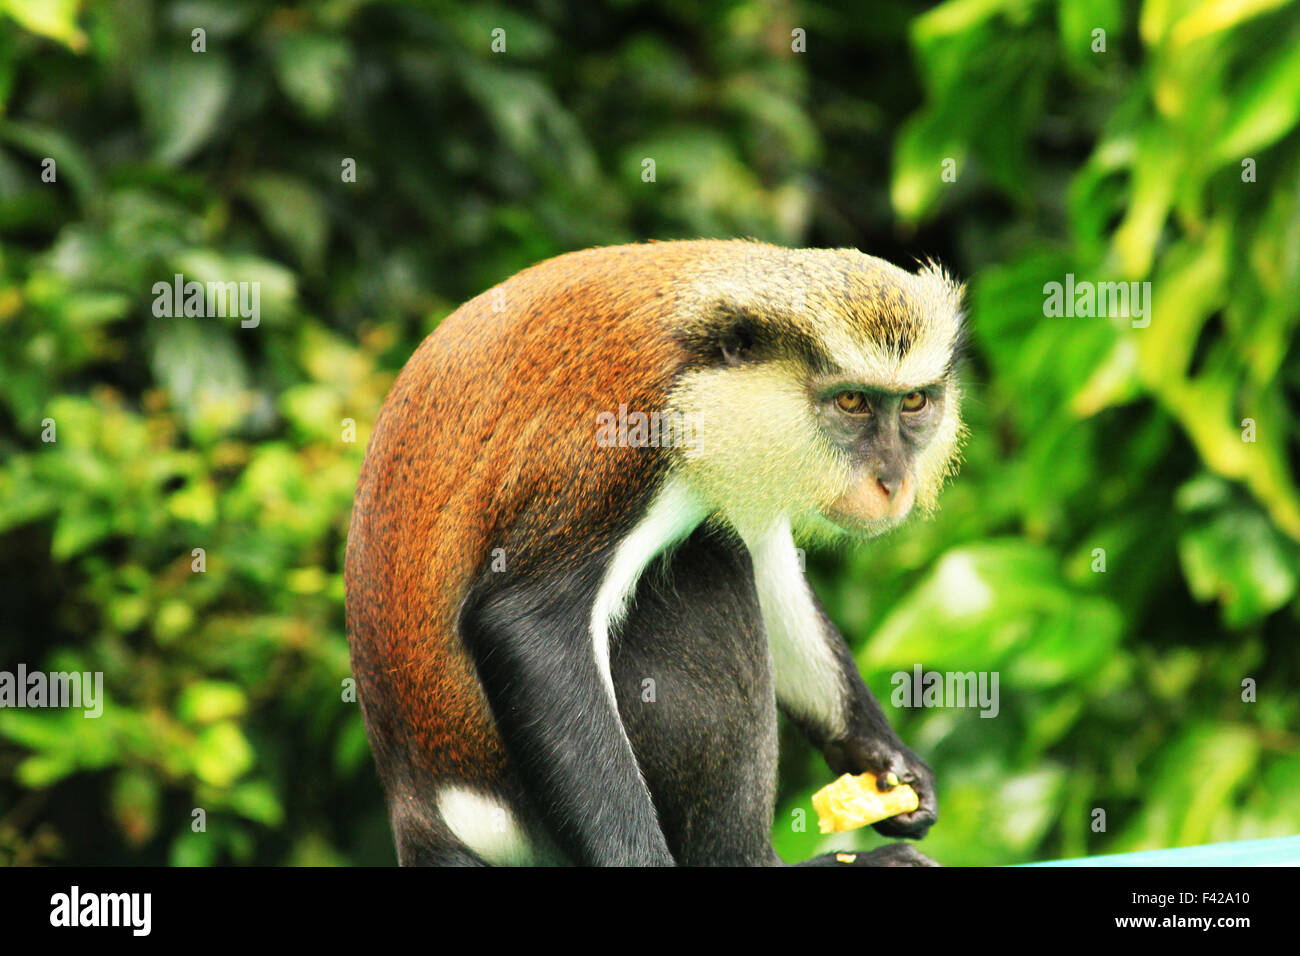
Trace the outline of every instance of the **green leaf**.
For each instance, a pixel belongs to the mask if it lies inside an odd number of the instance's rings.
[[[1085,675],[1096,666],[1117,643],[1123,624],[1119,611],[1105,599],[1075,592],[1065,584],[1051,551],[1019,540],[1005,539],[949,550],[921,582],[898,602],[867,643],[858,660],[867,671],[909,669],[918,662],[928,669],[968,672],[1006,669],[1012,683],[1035,687],[1054,686]]]
[[[313,189],[300,179],[280,174],[266,173],[253,176],[246,181],[244,189],[270,232],[293,250],[299,262],[310,271],[318,271],[321,267],[329,230],[328,216],[323,202]]]
[[[895,141],[894,168],[890,190],[891,203],[900,220],[915,224],[928,214],[945,188],[950,185],[943,178],[945,162],[952,159],[957,176],[963,174],[967,156],[967,148],[960,136],[960,129],[954,129],[949,116],[937,113],[919,115],[909,121]]]
[[[352,53],[347,43],[341,38],[323,34],[295,33],[280,38],[274,46],[274,59],[277,79],[286,96],[311,119],[322,120],[334,113],[345,92],[347,74],[352,66]]]
[[[209,866],[216,863],[219,847],[216,836],[206,831],[194,832],[189,826],[190,820],[186,819],[186,827],[171,843],[169,854],[169,865],[175,867],[196,867]]]
[[[1297,31],[1292,31],[1292,41],[1266,52],[1266,59],[1252,67],[1239,84],[1240,93],[1234,97],[1231,116],[1215,147],[1215,154],[1221,161],[1235,163],[1275,142],[1294,128],[1300,119],[1300,44],[1297,40]]]
[[[49,711],[0,708],[0,736],[29,749],[50,752],[63,752],[70,749],[70,743],[66,735],[66,725]]]
[[[166,165],[179,165],[199,151],[217,131],[234,86],[234,75],[226,60],[218,52],[176,54],[169,58],[151,60],[141,65],[135,76],[136,91],[147,128],[154,143],[154,159]]]
[[[1162,749],[1157,763],[1142,774],[1141,810],[1136,820],[1125,827],[1113,848],[1116,853],[1200,844],[1214,841],[1214,824],[1233,813],[1231,801],[1235,792],[1249,781],[1256,767],[1260,752],[1259,742],[1249,728],[1231,724],[1197,724],[1182,731],[1177,739]]]
[[[233,333],[220,318],[175,317],[151,319],[152,341],[151,364],[155,380],[165,388],[172,404],[194,438],[205,444],[238,429],[251,407],[252,397],[244,361],[233,340]]]
[[[7,119],[0,119],[0,141],[9,143],[33,157],[54,159],[58,182],[66,181],[74,191],[82,207],[90,209],[100,189],[97,172],[84,150],[63,131]]]
[[[291,269],[269,258],[244,254],[230,254],[206,247],[195,247],[178,253],[171,258],[174,273],[181,273],[186,282],[195,281],[202,283],[248,283],[247,287],[240,287],[240,308],[227,307],[227,318],[208,321],[223,322],[246,334],[266,323],[277,324],[286,321],[297,292],[297,276]],[[257,317],[241,314],[245,294],[249,305],[257,305]],[[245,319],[251,323],[255,319],[257,324],[243,325]]]
[[[87,46],[86,37],[77,24],[77,18],[82,6],[81,0],[0,0],[0,12],[12,18],[28,31],[56,40],[75,52],[82,52]]]
[[[239,726],[228,719],[206,727],[199,734],[195,742],[192,753],[194,773],[203,781],[219,787],[227,787],[250,769],[255,761],[252,748]]]
[[[21,761],[15,772],[15,778],[21,785],[30,789],[40,789],[53,785],[76,771],[77,767],[75,761],[67,754],[38,754]]]
[[[1281,608],[1295,596],[1300,575],[1300,549],[1279,534],[1259,512],[1241,507],[1232,507],[1215,512],[1207,522],[1188,530],[1179,539],[1179,558],[1191,592],[1201,601],[1216,601],[1221,605],[1225,623],[1234,629],[1246,626]]]
[[[1117,0],[1061,0],[1058,13],[1059,33],[1062,52],[1077,67],[1084,67],[1100,71],[1108,61],[1107,54],[1093,53],[1093,31],[1099,29],[1106,30],[1107,53],[1114,56],[1121,41],[1121,31],[1124,23],[1122,4]]]
[[[198,681],[188,685],[181,693],[177,706],[177,717],[187,722],[197,724],[208,724],[221,720],[242,715],[247,710],[247,697],[241,688],[231,683],[216,681]]]
[[[226,805],[244,817],[270,827],[277,827],[283,822],[284,812],[279,798],[269,783],[261,780],[243,783],[233,788],[225,801]]]

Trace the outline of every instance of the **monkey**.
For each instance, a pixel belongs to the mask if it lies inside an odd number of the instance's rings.
[[[423,341],[397,376],[373,426],[358,482],[345,553],[346,619],[359,703],[385,797],[400,865],[785,865],[772,846],[779,710],[819,749],[833,773],[891,772],[918,791],[918,809],[874,825],[885,837],[922,838],[938,816],[933,772],[896,734],[805,578],[799,546],[861,540],[888,532],[912,512],[933,512],[940,488],[955,471],[964,435],[957,364],[963,337],[963,287],[931,261],[910,272],[855,250],[788,249],[750,240],[689,240],[612,246],[568,253],[528,268],[457,308]],[[796,865],[936,865],[901,840],[867,854],[826,854]],[[649,415],[663,415],[674,427],[644,428]]]

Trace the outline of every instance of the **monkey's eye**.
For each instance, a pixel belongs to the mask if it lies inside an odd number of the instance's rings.
[[[835,400],[838,407],[843,411],[849,414],[866,414],[869,410],[869,405],[866,395],[860,391],[842,391],[837,394]]]
[[[913,391],[903,396],[901,403],[902,410],[908,412],[917,412],[924,408],[928,402],[928,398],[925,392],[919,391]]]

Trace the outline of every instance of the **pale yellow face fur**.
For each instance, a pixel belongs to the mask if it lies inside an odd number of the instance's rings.
[[[914,459],[911,477],[921,509],[934,509],[943,480],[954,470],[962,432],[959,388],[950,367],[959,330],[962,289],[934,266],[913,274],[853,250],[787,250],[755,243],[728,244],[727,256],[703,257],[698,277],[678,297],[682,327],[724,308],[773,319],[811,339],[836,368],[828,377],[795,356],[732,365],[718,364],[685,372],[670,397],[669,408],[690,419],[695,440],[680,451],[682,473],[710,507],[746,539],[756,537],[784,517],[803,537],[835,538],[847,532],[825,516],[856,480],[847,455],[828,438],[816,413],[815,396],[829,385],[875,387],[900,394],[945,381],[942,414],[929,441]],[[901,520],[902,514],[858,530],[869,535],[883,532]]]

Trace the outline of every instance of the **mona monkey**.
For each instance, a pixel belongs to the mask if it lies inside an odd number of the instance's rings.
[[[893,772],[919,794],[919,809],[874,825],[885,836],[920,838],[937,818],[934,774],[896,735],[805,579],[796,543],[875,536],[897,525],[914,506],[930,510],[954,464],[962,432],[955,364],[962,332],[961,288],[931,264],[914,274],[854,250],[790,250],[750,241],[679,241],[590,249],[536,264],[461,306],[424,340],[395,381],[374,427],[359,479],[346,550],[347,623],[362,712],[387,801],[400,864],[782,865],[770,842],[775,800],[779,706],[820,750],[833,773]],[[811,865],[933,865],[904,842],[869,853],[819,856]],[[608,420],[625,408],[686,425],[655,442],[636,429],[610,442]]]

